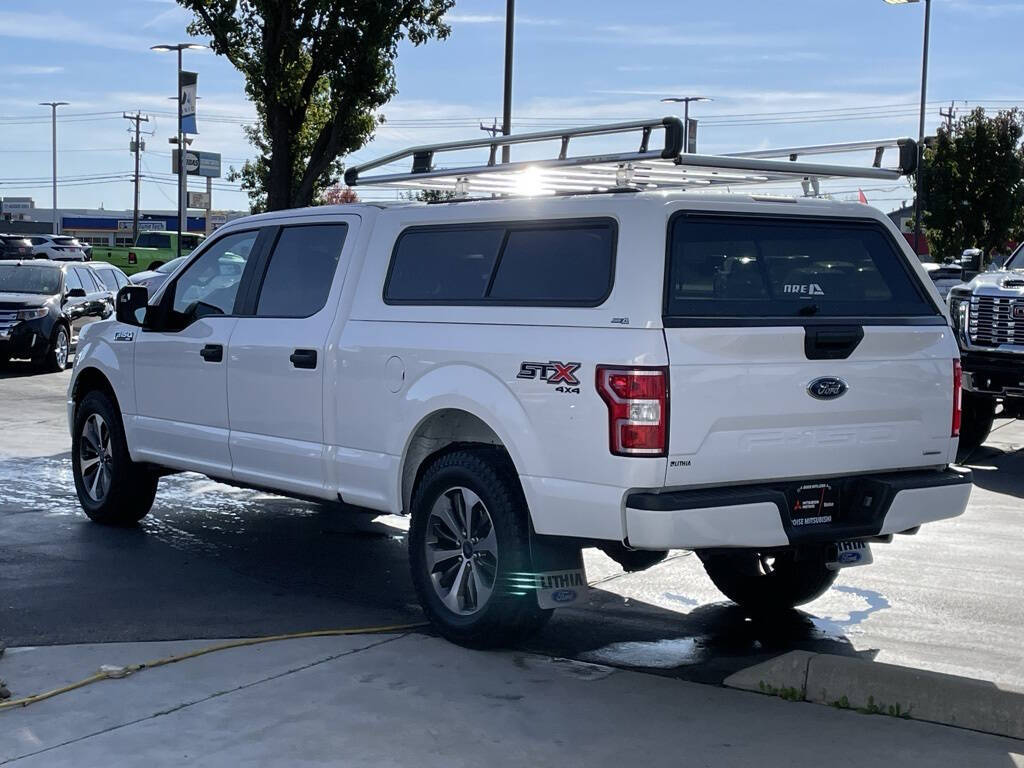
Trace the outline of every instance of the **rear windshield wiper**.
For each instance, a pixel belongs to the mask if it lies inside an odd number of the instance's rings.
[[[798,311],[798,315],[803,316],[812,316],[817,314],[820,310],[820,305],[815,303],[802,306]]]

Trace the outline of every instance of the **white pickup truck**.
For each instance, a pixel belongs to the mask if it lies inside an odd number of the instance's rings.
[[[351,205],[269,213],[231,222],[199,248],[150,298],[140,285],[121,289],[116,320],[91,325],[82,332],[68,398],[75,485],[85,514],[101,524],[131,525],[148,513],[163,474],[191,470],[228,483],[411,516],[409,543],[412,578],[427,615],[443,635],[464,645],[485,646],[513,642],[586,593],[579,548],[599,545],[622,558],[678,548],[696,551],[721,592],[753,610],[783,609],[811,600],[830,587],[838,567],[870,561],[868,545],[963,512],[971,490],[970,472],[955,467],[959,411],[959,355],[944,309],[921,266],[887,218],[868,206],[805,199],[635,190],[631,192],[445,202]]]

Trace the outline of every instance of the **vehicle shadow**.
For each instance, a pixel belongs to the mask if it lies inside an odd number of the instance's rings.
[[[4,364],[0,364],[0,380],[24,378],[40,375],[49,375],[50,373],[41,365],[29,360],[15,359],[17,360],[10,360]],[[72,367],[74,359],[73,351],[69,355],[67,366],[67,371]]]
[[[1024,499],[1024,449],[986,444],[974,451],[964,463],[973,471],[973,481],[976,486],[992,492]]]
[[[162,478],[152,513],[130,529],[103,527],[87,521],[76,500],[68,453],[39,459],[19,459],[0,462],[0,566],[7,574],[1,623],[7,645],[235,637],[422,621],[407,568],[407,519],[288,499],[261,492],[232,488],[189,473]],[[582,606],[559,610],[546,630],[523,646],[527,650],[716,683],[735,671],[793,649],[859,656],[845,635],[845,625],[795,610],[770,617],[755,616],[728,602],[705,604],[681,613],[597,588]],[[871,611],[873,595],[862,596]]]

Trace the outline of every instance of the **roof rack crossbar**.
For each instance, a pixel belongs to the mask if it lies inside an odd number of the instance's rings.
[[[639,188],[684,188],[815,180],[831,178],[859,178],[895,180],[916,170],[917,144],[909,138],[758,150],[721,155],[683,154],[683,124],[676,116],[656,120],[636,121],[473,139],[407,148],[346,170],[345,179],[350,186],[385,185],[456,191],[460,194],[520,194],[585,192],[629,186]],[[639,141],[629,151],[574,154],[570,151],[573,138],[615,136],[639,131]],[[558,141],[558,155],[505,163],[498,162],[498,149],[514,145],[534,144]],[[840,165],[802,160],[806,156],[863,152],[874,151],[872,165]],[[450,164],[436,163],[440,156],[482,148],[489,150],[486,164],[466,163],[460,156]],[[884,151],[893,148],[898,149],[899,161],[896,168],[881,167]],[[402,171],[385,168],[404,161],[411,162],[411,170]],[[655,131],[663,131],[661,146],[650,146]]]

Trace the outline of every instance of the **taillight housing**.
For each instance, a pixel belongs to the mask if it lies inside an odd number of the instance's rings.
[[[614,456],[665,457],[668,450],[668,368],[630,368],[598,365],[596,379],[597,391],[608,407],[610,450]]]
[[[953,401],[952,416],[951,437],[958,437],[960,434],[962,414],[962,366],[960,360],[953,360]]]

